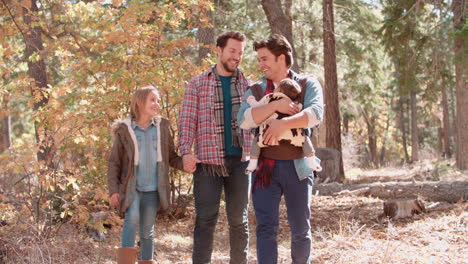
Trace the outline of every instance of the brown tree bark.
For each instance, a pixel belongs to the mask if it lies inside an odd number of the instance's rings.
[[[11,146],[11,118],[9,113],[2,118],[2,132],[0,146],[0,153],[2,153],[6,150]],[[3,97],[2,108],[4,109],[8,109],[9,99],[9,95],[4,95]]]
[[[377,197],[383,199],[405,199],[422,197],[426,200],[435,201],[457,202],[461,200],[466,201],[468,198],[468,182],[464,181],[457,182],[418,182],[414,183],[410,182],[390,182],[382,183],[360,184],[339,184],[335,183],[327,184],[318,184],[314,186],[314,194],[326,196],[334,196],[345,190],[354,191],[360,195]]]
[[[296,72],[300,71],[298,64],[296,51],[294,46],[293,37],[292,21],[291,14],[292,0],[285,0],[283,5],[280,0],[262,0],[262,6],[268,20],[272,34],[280,34],[286,37],[290,43],[292,47],[293,51],[293,56],[294,62],[291,68],[293,70]]]
[[[449,116],[449,112],[447,94],[445,84],[443,84],[442,89],[442,98],[443,118],[442,122],[443,128],[443,144],[444,154],[443,156],[447,158],[451,158],[450,139],[450,133]]]
[[[367,127],[368,141],[368,145],[371,157],[371,161],[374,167],[378,167],[379,165],[379,161],[377,147],[377,138],[375,128],[375,121],[376,123],[375,117],[368,117],[368,112],[365,116],[365,119]]]
[[[212,9],[204,9],[200,16],[200,23],[198,32],[197,36],[199,44],[199,48],[198,53],[199,62],[201,63],[203,59],[207,57],[207,56],[212,50],[213,45],[215,44],[214,19],[214,15]],[[214,8],[214,4],[212,3],[212,4]]]
[[[384,164],[386,152],[386,143],[387,137],[389,133],[390,125],[390,118],[387,118],[384,132],[384,136],[382,138],[382,146],[380,151],[379,162],[379,166],[381,166]],[[391,104],[392,106],[393,104],[393,98]]]
[[[406,127],[405,122],[406,124],[405,117],[405,105],[403,96],[400,95],[399,104],[399,127],[402,137],[403,150],[405,155],[405,162],[408,163],[409,161],[409,155],[407,149],[407,136]]]
[[[411,161],[414,162],[419,160],[419,132],[417,124],[417,101],[416,94],[413,90],[411,93],[411,144],[412,148],[411,155]]]
[[[324,56],[325,84],[324,90],[326,107],[325,116],[327,128],[326,129],[326,147],[335,149],[342,153],[341,132],[341,121],[339,107],[339,98],[337,78],[335,44],[334,27],[333,0],[323,0],[323,22]],[[339,182],[343,181],[345,177],[344,172],[342,155],[340,155],[340,171]]]
[[[30,85],[32,95],[34,99],[33,107],[36,113],[42,110],[48,103],[47,80],[47,74],[43,50],[44,50],[42,38],[42,29],[34,20],[35,16],[38,11],[36,0],[29,1],[30,6],[28,8],[24,7],[23,10],[23,18],[26,28],[24,34],[25,48],[25,59],[27,60],[28,70],[28,75],[34,80]],[[46,120],[36,120],[34,122],[36,141],[39,146],[39,150],[37,153],[37,157],[39,161],[44,161],[46,165],[50,167],[54,142],[48,130]]]
[[[468,169],[468,86],[467,82],[468,74],[468,65],[466,53],[466,44],[462,32],[457,32],[455,35],[455,45],[454,49],[455,57],[456,85],[456,108],[457,112],[456,117],[456,140],[456,165],[460,170],[464,170]],[[452,5],[453,15],[454,13],[453,21],[454,27],[456,31],[462,31],[465,24],[465,20],[468,12],[468,0],[453,0]]]

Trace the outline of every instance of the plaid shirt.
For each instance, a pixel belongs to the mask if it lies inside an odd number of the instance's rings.
[[[179,151],[182,156],[191,153],[192,144],[195,144],[195,153],[200,161],[205,164],[223,165],[223,158],[225,154],[219,147],[221,139],[216,132],[216,124],[214,111],[215,107],[215,88],[217,84],[213,67],[192,79],[188,84],[184,96],[180,113],[178,129],[179,131]],[[252,138],[250,131],[241,129],[243,149],[242,160],[245,161],[249,156]],[[234,73],[233,77],[241,89],[239,100],[242,98],[249,85],[248,81],[239,69]]]

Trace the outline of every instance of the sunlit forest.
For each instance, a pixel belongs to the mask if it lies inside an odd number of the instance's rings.
[[[315,179],[312,203],[312,263],[465,263],[468,258],[468,59],[468,0],[230,0],[0,0],[0,120],[0,263],[115,263],[115,249],[119,246],[122,221],[108,202],[107,166],[112,140],[110,130],[112,121],[128,116],[131,96],[140,86],[153,85],[159,87],[162,116],[169,119],[174,142],[178,140],[177,124],[182,100],[187,82],[216,63],[215,37],[227,30],[239,30],[248,37],[240,68],[253,84],[262,76],[252,43],[275,33],[283,34],[293,46],[294,63],[292,69],[304,75],[317,77],[323,86],[325,109],[324,121],[313,133],[313,142],[324,169]],[[155,259],[157,263],[191,263],[194,212],[192,175],[174,169],[171,173],[171,210],[158,215],[155,234]],[[427,207],[423,213],[403,219],[389,219],[383,216],[383,202],[392,199],[418,199]],[[229,232],[224,212],[222,208],[217,227],[212,263],[229,263]],[[279,245],[280,263],[291,263],[289,229],[283,204],[281,210]],[[250,240],[249,263],[256,263],[255,240],[255,215],[250,208]]]

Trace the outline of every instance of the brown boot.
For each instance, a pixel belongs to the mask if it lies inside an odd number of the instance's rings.
[[[138,264],[155,264],[157,263],[153,260],[140,260],[139,259]]]
[[[136,248],[128,248],[122,247],[117,249],[117,264],[135,264],[136,258],[137,256],[137,252]]]

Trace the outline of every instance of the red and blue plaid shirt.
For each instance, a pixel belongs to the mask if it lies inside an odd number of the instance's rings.
[[[225,155],[224,151],[219,149],[220,138],[216,132],[216,124],[214,111],[215,107],[215,87],[217,87],[215,75],[213,67],[192,79],[188,84],[185,91],[179,118],[178,131],[179,129],[179,150],[181,155],[191,154],[192,145],[194,144],[194,148],[195,154],[200,161],[205,164],[223,165],[223,158]],[[250,154],[250,150],[252,139],[251,131],[240,129],[242,137],[242,146],[243,150],[242,159],[244,162]],[[249,86],[249,82],[240,70],[237,70],[233,77],[241,89],[240,100]]]

